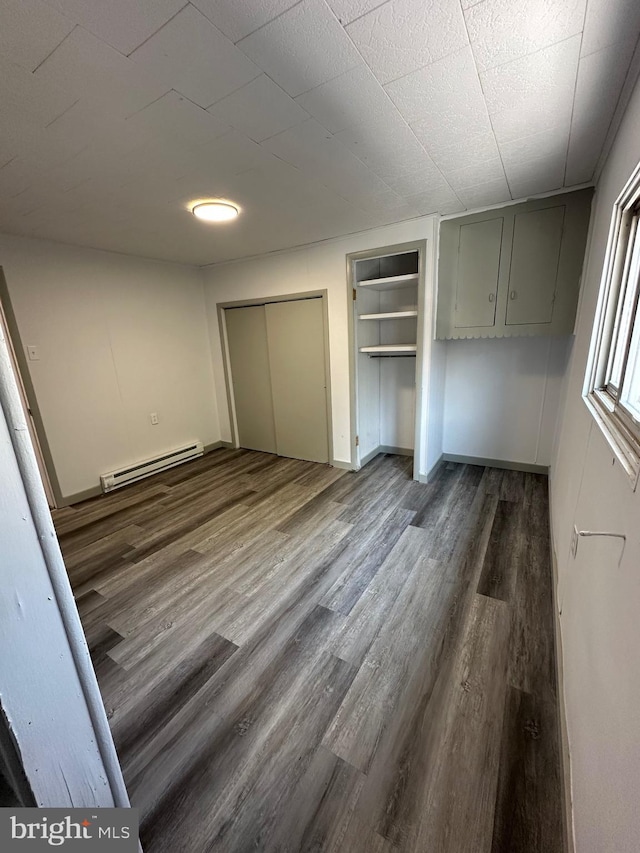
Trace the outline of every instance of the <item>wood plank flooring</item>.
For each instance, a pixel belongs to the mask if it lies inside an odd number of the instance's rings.
[[[410,481],[410,459],[379,455],[357,474],[250,451],[221,450],[113,494],[53,513],[133,805],[141,809],[141,839],[146,853],[330,851],[334,853],[562,853],[562,809],[546,477],[449,463],[429,486]]]

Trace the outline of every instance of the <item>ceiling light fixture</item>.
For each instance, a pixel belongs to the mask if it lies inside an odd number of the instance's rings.
[[[193,215],[200,219],[209,222],[222,222],[234,219],[239,215],[239,208],[234,204],[230,202],[221,200],[210,200],[197,203],[191,208]]]

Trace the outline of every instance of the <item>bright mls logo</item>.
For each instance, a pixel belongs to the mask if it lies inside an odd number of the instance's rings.
[[[121,808],[91,810],[77,809],[6,809],[0,810],[0,850],[21,851],[27,853],[61,848],[65,851],[82,851],[88,853],[99,851],[118,853],[138,853],[138,810]]]

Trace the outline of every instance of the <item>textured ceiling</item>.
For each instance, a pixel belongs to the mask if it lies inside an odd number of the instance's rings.
[[[640,29],[640,1],[629,0],[387,0],[192,0],[0,0],[0,230],[145,256],[202,264],[252,255],[345,234],[433,212],[449,213],[591,181],[634,51]],[[230,197],[243,207],[241,218],[218,228],[194,220],[187,202],[207,196]]]

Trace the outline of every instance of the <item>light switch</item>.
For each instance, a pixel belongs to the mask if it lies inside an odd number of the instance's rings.
[[[159,422],[158,414],[156,413],[151,413],[150,416],[151,424],[156,426]]]
[[[36,345],[27,346],[28,357],[30,361],[35,361],[40,359],[39,353],[39,349]]]

